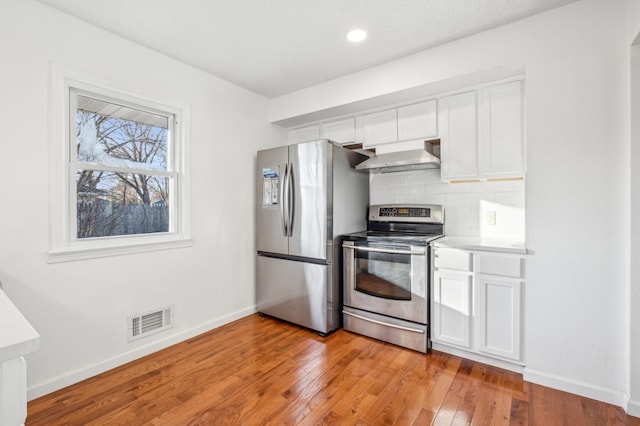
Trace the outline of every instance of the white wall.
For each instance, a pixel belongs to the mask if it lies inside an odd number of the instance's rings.
[[[2,132],[0,151],[0,277],[5,291],[41,335],[41,349],[28,357],[28,384],[32,398],[254,311],[254,174],[255,152],[258,148],[285,143],[284,134],[268,124],[266,99],[65,15],[34,1],[3,0],[0,18],[0,120]],[[48,243],[48,107],[49,73],[51,62],[110,80],[118,84],[133,87],[162,99],[173,99],[191,106],[191,210],[193,246],[189,248],[48,265],[46,258]],[[128,314],[143,312],[171,304],[175,305],[175,326],[170,330],[126,344],[126,318]]]
[[[628,311],[629,279],[629,135],[628,128],[629,50],[632,40],[629,36],[627,14],[634,13],[631,1],[585,0],[530,18],[272,100],[270,104],[270,116],[273,121],[283,121],[317,111],[340,110],[340,105],[367,104],[374,98],[414,89],[418,92],[441,81],[456,79],[463,83],[464,76],[502,67],[522,66],[526,75],[527,93],[526,106],[527,136],[526,240],[530,254],[527,260],[525,337],[526,379],[620,405],[626,406],[629,392],[629,318]],[[631,359],[640,359],[640,353],[630,353]]]

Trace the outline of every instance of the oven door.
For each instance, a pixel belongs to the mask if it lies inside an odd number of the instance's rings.
[[[364,242],[345,241],[343,245],[344,267],[344,305],[351,307],[422,324],[428,324],[427,296],[428,292],[428,247],[419,246]]]

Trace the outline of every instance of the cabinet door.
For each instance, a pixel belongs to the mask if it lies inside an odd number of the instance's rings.
[[[355,122],[354,118],[345,119],[322,124],[322,138],[330,140],[340,144],[351,143],[355,141]]]
[[[311,126],[289,130],[289,143],[292,144],[297,144],[297,143],[313,141],[320,139],[320,126],[318,125]]]
[[[441,144],[441,177],[443,181],[470,179],[478,178],[476,93],[472,91],[440,99],[438,105],[438,127]]]
[[[363,115],[364,137],[364,148],[382,144],[397,141],[398,137],[397,118],[397,109],[393,109],[371,114]]]
[[[420,139],[426,140],[432,139],[437,137],[437,115],[436,100],[405,106],[397,109],[398,129],[398,141]]]
[[[516,280],[502,279],[490,276],[479,275],[478,281],[479,301],[478,309],[479,319],[479,351],[485,353],[515,360],[520,360],[521,344],[521,291],[522,281]]]
[[[517,81],[485,88],[479,92],[479,156],[480,174],[484,177],[511,177],[524,175],[524,153],[522,83]]]
[[[436,270],[433,275],[432,296],[432,335],[433,341],[455,345],[466,348],[471,348],[472,294],[472,278],[470,274],[452,271]]]
[[[27,379],[26,362],[23,357],[20,357],[0,362],[0,425],[23,425],[27,416]]]

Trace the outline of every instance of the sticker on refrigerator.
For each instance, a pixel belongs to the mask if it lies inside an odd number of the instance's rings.
[[[263,198],[262,202],[263,206],[266,206],[278,204],[278,186],[279,180],[277,172],[269,168],[262,170],[263,174]]]

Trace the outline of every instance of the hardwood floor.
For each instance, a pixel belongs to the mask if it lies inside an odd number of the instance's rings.
[[[392,425],[462,424],[597,425],[640,425],[640,419],[627,416],[620,408],[585,398],[524,382],[521,375],[435,351],[426,355],[340,330],[323,339],[312,332],[272,319],[252,315],[108,372],[30,402],[26,425],[235,425],[287,424]]]

